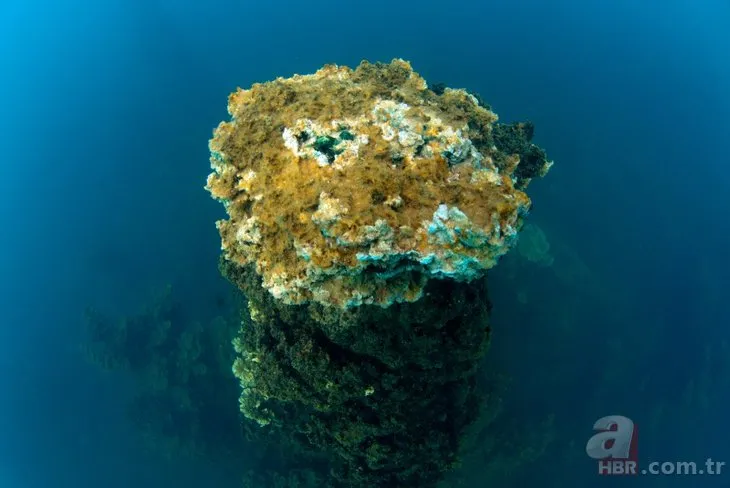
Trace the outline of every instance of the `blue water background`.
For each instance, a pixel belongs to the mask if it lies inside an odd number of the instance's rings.
[[[4,0],[0,5],[0,236],[0,487],[237,486],[233,475],[210,464],[165,460],[142,452],[123,414],[130,379],[98,371],[78,352],[85,336],[81,312],[90,304],[119,315],[133,311],[168,282],[203,314],[217,291],[227,289],[215,266],[220,244],[213,223],[223,211],[202,189],[209,169],[207,142],[215,125],[225,117],[226,95],[237,86],[315,70],[326,62],[354,66],[361,60],[407,59],[426,79],[478,91],[504,121],[530,119],[536,124],[536,140],[556,162],[549,176],[529,188],[535,205],[532,219],[544,229],[554,249],[578,258],[602,305],[583,309],[566,295],[565,302],[579,308],[566,332],[553,312],[564,302],[555,293],[530,296],[531,315],[514,309],[515,282],[497,269],[492,278],[494,306],[494,360],[515,378],[515,421],[533,421],[554,412],[558,430],[585,424],[584,437],[575,437],[580,451],[597,417],[618,412],[646,425],[655,404],[678,402],[689,382],[705,373],[704,352],[729,339],[730,157],[730,5],[727,1],[609,2],[552,1],[371,2],[204,2],[147,0],[70,1]],[[720,375],[710,403],[703,412],[690,408],[641,438],[644,453],[685,460],[730,459],[727,439],[728,377]],[[561,390],[543,391],[530,381],[531,372],[548,368],[565,377]],[[576,487],[596,482],[593,462],[582,456],[575,461]],[[551,363],[536,363],[527,351],[554,346],[543,337],[558,337]],[[667,480],[682,486],[730,485],[730,473],[722,479]],[[616,363],[624,376],[608,379],[595,374],[597,365]],[[596,358],[597,343],[617,342],[614,356]],[[547,454],[557,458],[571,447],[558,443]],[[551,273],[535,273],[535,279],[550,287]],[[658,480],[643,480],[643,486],[657,486]]]

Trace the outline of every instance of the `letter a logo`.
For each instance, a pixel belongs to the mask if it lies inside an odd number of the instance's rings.
[[[635,427],[633,421],[625,417],[616,415],[612,415],[601,418],[595,422],[593,429],[600,431],[589,439],[586,446],[586,451],[589,456],[594,459],[605,459],[609,458],[618,459],[628,459],[630,455],[634,454],[632,447],[632,441],[635,442]]]

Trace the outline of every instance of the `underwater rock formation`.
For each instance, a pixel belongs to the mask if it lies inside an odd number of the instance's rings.
[[[253,264],[267,289],[277,298],[292,304],[315,302],[347,308],[364,304],[388,305],[419,300],[429,278],[444,278],[468,282],[484,274],[512,244],[531,203],[522,190],[532,177],[543,175],[551,166],[543,151],[527,140],[532,131],[499,129],[493,130],[498,117],[464,90],[445,89],[441,95],[432,92],[406,61],[395,60],[389,65],[362,63],[356,70],[328,65],[312,75],[280,79],[231,94],[228,105],[232,120],[219,125],[210,144],[213,171],[206,186],[214,197],[223,202],[230,218],[218,223],[225,258],[241,266]]]
[[[474,375],[490,341],[486,273],[514,243],[531,203],[524,190],[532,178],[544,175],[552,164],[539,147],[531,143],[531,124],[498,124],[496,115],[465,90],[444,88],[432,91],[406,61],[395,60],[388,64],[362,63],[356,70],[329,65],[311,75],[276,80],[230,94],[228,108],[232,120],[219,124],[210,143],[212,169],[205,188],[225,206],[229,219],[217,222],[222,241],[221,270],[248,298],[248,309],[235,345],[238,356],[232,368],[242,385],[241,411],[259,424],[289,432],[293,438],[335,456],[333,478],[345,486],[432,486],[457,463],[462,434],[476,419],[482,403]]]

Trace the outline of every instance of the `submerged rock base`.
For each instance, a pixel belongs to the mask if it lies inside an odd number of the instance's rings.
[[[514,244],[532,203],[525,191],[531,180],[546,174],[552,164],[542,149],[531,142],[533,127],[530,123],[499,124],[493,111],[469,91],[429,85],[405,61],[397,59],[388,64],[362,62],[356,69],[329,65],[310,75],[296,75],[234,91],[228,101],[230,120],[219,123],[210,142],[212,172],[205,187],[224,206],[228,219],[217,222],[222,248],[221,270],[248,298],[248,312],[234,345],[238,356],[232,368],[241,385],[240,410],[265,428],[277,428],[302,444],[332,455],[334,482],[344,487],[431,487],[457,464],[461,438],[481,409],[475,373],[489,341],[486,273]]]
[[[468,284],[441,280],[430,280],[421,299],[416,302],[396,304],[386,308],[373,305],[344,310],[319,304],[291,305],[274,298],[251,267],[240,267],[221,259],[221,272],[248,297],[248,313],[235,343],[238,356],[233,368],[243,387],[240,402],[242,413],[268,427],[279,429],[290,438],[310,448],[332,454],[334,486],[361,487],[434,487],[445,473],[457,465],[460,440],[466,428],[477,418],[481,402],[476,383],[477,367],[489,343],[489,305],[485,278]]]

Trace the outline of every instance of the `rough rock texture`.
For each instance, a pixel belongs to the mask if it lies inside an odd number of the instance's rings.
[[[218,222],[222,243],[221,272],[248,297],[240,334],[234,342],[237,358],[232,368],[242,387],[240,410],[250,420],[330,457],[332,487],[433,487],[458,463],[465,432],[473,424],[490,395],[480,391],[476,371],[489,343],[489,305],[485,274],[513,244],[531,203],[524,191],[531,178],[545,174],[551,165],[543,150],[531,143],[532,124],[498,124],[496,115],[466,91],[442,87],[430,89],[405,61],[395,60],[389,64],[362,63],[356,70],[329,65],[312,75],[277,80],[234,92],[229,99],[231,121],[220,123],[210,144],[212,168],[206,188],[224,204],[230,219]]]
[[[229,97],[228,109],[232,119],[219,125],[210,143],[212,171],[206,188],[225,205],[229,219],[218,223],[225,258],[240,266],[253,264],[265,287],[276,298],[290,304],[313,302],[344,308],[370,304],[382,306],[419,300],[429,279],[444,278],[466,282],[483,276],[512,245],[531,202],[523,191],[532,177],[544,175],[551,165],[543,150],[531,143],[532,124],[499,125],[495,113],[480,105],[477,98],[463,90],[444,88],[429,90],[425,81],[405,61],[395,60],[388,64],[363,63],[356,69],[329,65],[311,75],[281,79],[238,90]]]
[[[232,369],[243,385],[239,404],[244,415],[268,429],[276,429],[294,441],[332,456],[332,486],[339,488],[407,487],[434,488],[445,473],[457,466],[465,432],[485,409],[484,393],[479,391],[476,372],[489,343],[490,330],[486,278],[468,284],[446,280],[430,280],[423,297],[415,303],[395,304],[387,308],[371,305],[344,310],[315,303],[291,306],[273,297],[261,284],[261,280],[251,265],[241,268],[223,258],[220,271],[247,295],[249,313],[234,344],[239,355]],[[485,408],[495,408],[490,401]]]

